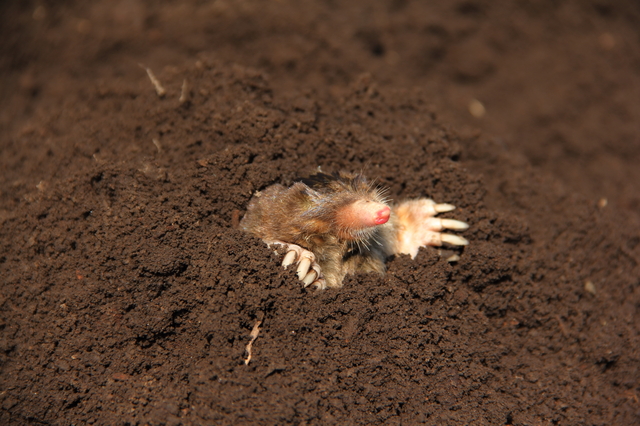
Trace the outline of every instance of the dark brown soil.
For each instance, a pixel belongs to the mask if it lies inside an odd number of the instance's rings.
[[[272,0],[155,2],[138,0],[67,2],[15,0],[0,4],[0,423],[4,425],[398,424],[551,425],[640,425],[640,6],[634,1],[597,0],[545,1],[320,1]],[[252,193],[273,183],[288,184],[321,165],[325,171],[361,171],[387,185],[393,198],[426,196],[459,206],[451,216],[472,224],[465,235],[471,242],[456,265],[446,262],[449,251],[423,250],[414,261],[405,256],[390,260],[388,274],[349,276],[342,290],[307,291],[262,242],[234,229]],[[243,363],[252,328],[262,321],[249,366]],[[167,92],[160,98],[141,65],[152,70]],[[484,117],[472,117],[467,107],[475,98],[486,107]]]

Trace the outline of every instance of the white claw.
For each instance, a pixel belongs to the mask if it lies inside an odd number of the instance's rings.
[[[456,254],[454,254],[447,258],[446,261],[450,263],[454,263],[460,260],[460,256]]]
[[[454,230],[460,230],[460,231],[468,229],[469,225],[466,223],[461,221],[450,219],[441,219],[441,223],[444,228]]]
[[[285,269],[295,261],[297,257],[297,253],[296,252],[292,250],[287,253],[282,262],[282,265]]]
[[[317,290],[323,290],[327,288],[325,279],[324,281],[322,278],[314,282],[315,285]]]
[[[305,257],[300,261],[297,270],[298,277],[301,281],[306,276],[309,271],[309,269],[311,265],[311,261],[309,258]]]
[[[446,234],[441,234],[441,241],[452,245],[459,246],[464,246],[469,244],[468,240],[462,237],[456,235]]]
[[[455,206],[448,204],[442,203],[444,204],[435,204],[433,207],[436,212],[440,213],[453,211],[455,208]]]
[[[315,280],[317,276],[317,273],[313,270],[311,270],[304,278],[302,281],[304,283],[304,287],[307,287],[312,284]]]

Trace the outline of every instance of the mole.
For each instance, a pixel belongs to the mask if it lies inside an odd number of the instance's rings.
[[[454,246],[464,246],[469,243],[465,238],[442,231],[464,231],[469,225],[463,221],[434,217],[440,213],[450,212],[456,208],[450,204],[440,204],[426,198],[405,200],[397,204],[390,204],[385,196],[386,190],[376,186],[361,174],[345,172],[330,174],[319,172],[294,183],[290,188],[276,183],[255,194],[249,202],[246,213],[240,223],[241,229],[261,239],[270,246],[284,247],[285,255],[281,264],[286,268],[292,265],[297,266],[297,275],[306,287],[314,285],[317,289],[341,287],[344,277],[348,274],[376,272],[381,274],[385,273],[385,262],[389,257],[399,254],[408,254],[414,259],[420,247],[449,245]]]

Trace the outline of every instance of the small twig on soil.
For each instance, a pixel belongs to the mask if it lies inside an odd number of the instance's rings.
[[[259,326],[261,325],[262,321],[258,320],[254,326],[250,334],[251,339],[249,343],[248,343],[246,347],[246,351],[248,355],[244,362],[245,362],[245,365],[248,365],[252,357],[252,346],[253,342],[257,339],[260,329]]]
[[[161,98],[165,96],[166,92],[166,91],[157,79],[151,70],[151,69],[146,67],[141,64],[139,64],[140,67],[144,69],[147,73],[149,78],[154,86],[155,89],[157,94]]]
[[[560,330],[562,334],[565,338],[569,337],[567,329],[565,325],[560,316],[561,315],[555,315],[555,317],[558,322]]]
[[[181,104],[188,100],[187,99],[188,86],[187,79],[184,79],[183,81],[180,98],[179,99],[179,103]]]
[[[162,150],[161,146],[158,140],[154,138],[153,137],[152,141],[155,146],[157,149],[157,150],[159,154]]]

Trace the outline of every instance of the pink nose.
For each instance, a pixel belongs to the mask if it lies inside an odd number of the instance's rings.
[[[385,207],[377,211],[375,217],[374,221],[376,225],[380,225],[385,223],[389,220],[390,214],[390,209],[387,205]]]

